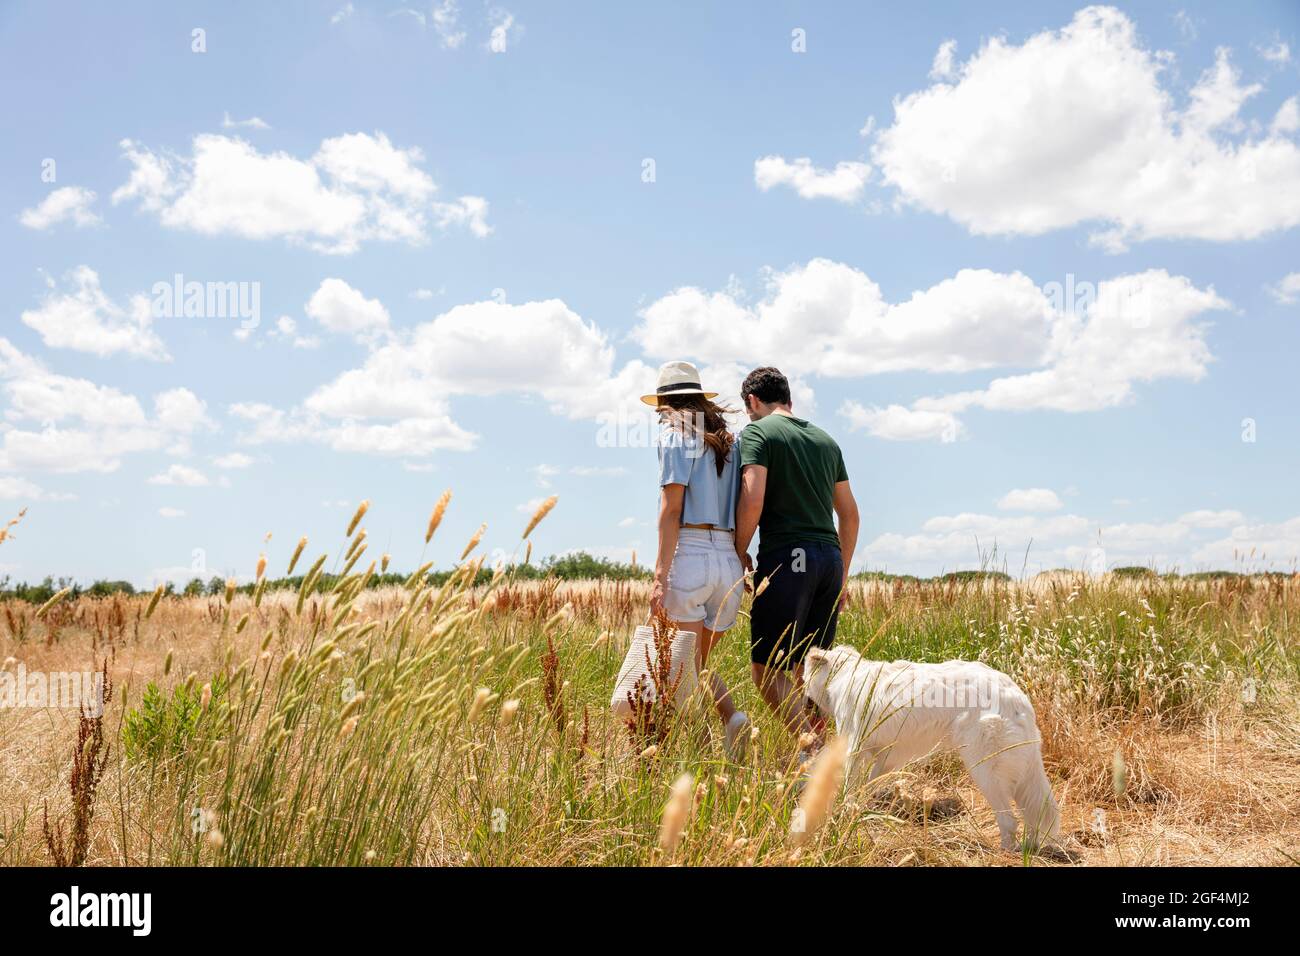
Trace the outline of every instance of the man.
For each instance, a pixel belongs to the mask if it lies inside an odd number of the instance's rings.
[[[741,395],[751,422],[740,434],[741,491],[736,514],[735,546],[746,569],[753,568],[747,551],[756,530],[760,531],[751,620],[751,674],[765,702],[798,738],[815,730],[803,706],[802,658],[811,646],[831,647],[859,529],[859,515],[839,446],[825,431],[793,414],[789,382],[777,368],[764,367],[753,370],[742,383]]]

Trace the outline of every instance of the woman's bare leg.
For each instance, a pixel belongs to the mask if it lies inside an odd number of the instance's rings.
[[[712,631],[704,626],[703,622],[677,624],[678,629],[690,631],[696,635],[696,655],[697,671],[705,670],[708,657],[718,640],[725,632]],[[727,686],[718,674],[710,672],[706,681],[717,712],[725,725],[737,711]]]

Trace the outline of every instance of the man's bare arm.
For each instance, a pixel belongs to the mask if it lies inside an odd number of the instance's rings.
[[[836,482],[833,493],[833,507],[838,520],[838,533],[843,562],[843,585],[846,589],[859,531],[860,517],[857,505],[848,480]]]
[[[747,554],[758,525],[763,508],[768,469],[761,465],[749,464],[742,468],[740,495],[736,510],[735,544],[737,553],[743,557]]]

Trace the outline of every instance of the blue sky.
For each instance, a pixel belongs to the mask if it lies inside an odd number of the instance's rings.
[[[1300,353],[1300,15],[1291,3],[1217,4],[842,4],[352,3],[93,4],[7,3],[0,7],[0,63],[8,148],[0,155],[0,298],[6,314],[0,345],[0,507],[29,512],[0,552],[1,571],[17,579],[247,575],[264,548],[274,569],[304,533],[313,549],[335,550],[355,503],[367,497],[370,548],[408,569],[419,560],[427,512],[445,487],[455,498],[428,557],[446,567],[483,520],[487,552],[512,553],[534,502],[555,493],[560,504],[534,535],[538,555],[574,549],[653,560],[654,449],[610,446],[607,415],[626,418],[662,360],[691,358],[727,397],[750,366],[775,363],[796,379],[796,406],[839,438],[865,518],[856,566],[925,573],[977,565],[995,544],[1010,570],[1150,563],[1163,567],[1291,568],[1300,551],[1295,356]],[[153,291],[175,277],[258,292],[256,327],[226,314],[167,315]]]

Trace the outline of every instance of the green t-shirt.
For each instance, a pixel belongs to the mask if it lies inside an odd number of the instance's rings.
[[[775,412],[746,426],[740,435],[741,467],[758,464],[767,468],[766,490],[759,525],[759,552],[804,542],[817,541],[838,545],[839,539],[834,521],[833,492],[835,484],[848,479],[840,447],[826,432],[805,420]]]

